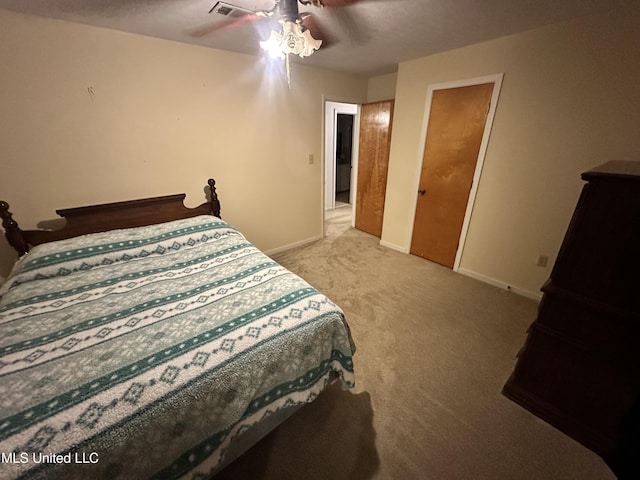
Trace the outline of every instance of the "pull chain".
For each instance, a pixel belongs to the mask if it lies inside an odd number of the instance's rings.
[[[289,54],[287,53],[285,58],[286,66],[287,81],[289,89],[291,88],[291,82],[290,69]]]

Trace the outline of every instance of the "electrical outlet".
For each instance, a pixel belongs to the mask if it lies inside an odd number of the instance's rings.
[[[314,164],[315,161],[314,154],[310,153],[308,157],[308,163],[310,164]]]
[[[539,255],[536,262],[536,265],[540,267],[546,267],[549,259],[550,258],[546,255]]]

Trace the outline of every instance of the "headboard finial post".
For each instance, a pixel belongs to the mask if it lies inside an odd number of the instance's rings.
[[[220,202],[217,195],[215,185],[215,180],[211,178],[207,180],[210,192],[212,211],[213,215],[221,219],[221,207]]]
[[[18,253],[21,256],[27,253],[29,249],[20,229],[17,222],[13,219],[12,214],[9,210],[9,204],[4,201],[0,201],[0,217],[2,220],[2,225],[5,231],[5,236],[10,244]]]

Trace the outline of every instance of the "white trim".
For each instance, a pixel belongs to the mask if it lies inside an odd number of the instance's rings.
[[[542,292],[534,292],[518,287],[479,273],[462,268],[460,268],[456,271],[461,274],[469,277],[511,292],[516,294],[533,300],[540,301],[543,295]]]
[[[400,246],[390,242],[384,240],[380,240],[379,244],[384,247],[406,254],[410,253],[408,248]]]
[[[335,163],[333,160],[333,152],[335,152],[335,102],[325,101],[324,106],[324,134],[323,143],[324,147],[323,156],[324,175],[323,186],[324,196],[323,209],[326,210],[335,208],[335,197],[330,187],[335,181]]]
[[[352,154],[350,188],[351,219],[351,226],[355,228],[355,223],[357,191],[358,176],[359,154],[360,125],[361,111],[361,105],[356,105],[356,112],[354,117],[354,121],[352,149]]]
[[[488,145],[490,135],[493,123],[503,77],[503,73],[493,76],[494,89],[493,90],[482,139],[472,185],[467,205],[459,242],[453,269],[456,272],[459,268],[468,230],[473,207],[475,200]],[[487,82],[478,82],[482,84]],[[488,79],[489,77],[483,77]]]
[[[292,249],[310,244],[323,239],[325,235],[318,235],[313,237],[280,247],[264,252],[265,254],[269,256],[287,251]]]
[[[422,167],[433,94],[437,90],[449,89],[488,83],[494,83],[494,87],[491,100],[474,174],[472,187],[469,196],[466,209],[453,268],[453,272],[459,269],[474,204],[485,158],[502,82],[504,74],[491,75],[437,84],[429,85],[427,92],[427,99],[423,121],[420,144],[421,148],[418,155],[416,172],[413,191],[417,192],[419,188]],[[413,214],[409,232],[408,246],[411,245],[415,221],[415,216],[418,198],[415,194],[413,204]]]
[[[325,194],[326,170],[325,160],[326,150],[325,141],[326,143],[326,105],[327,101],[323,93],[321,99],[322,103],[321,110],[322,119],[321,124],[321,143],[322,149],[321,156],[322,162],[320,175],[321,179],[319,187],[321,199],[320,206],[320,213],[319,217],[320,225],[320,234],[324,239],[325,233],[325,201],[326,203]]]
[[[352,132],[353,137],[352,142],[352,175],[353,175],[354,156],[353,152],[356,151],[355,159],[357,160],[357,137],[355,134],[355,129],[358,111],[358,105],[349,103],[335,102],[326,100],[324,110],[324,151],[323,155],[324,163],[324,210],[335,209],[335,156],[337,137],[336,127],[338,114],[349,114],[354,115],[354,128]]]

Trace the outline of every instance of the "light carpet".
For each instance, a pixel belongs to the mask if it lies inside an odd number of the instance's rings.
[[[536,316],[536,302],[464,276],[428,261],[379,246],[379,239],[350,227],[350,210],[346,208],[327,213],[326,239],[273,256],[276,260],[299,275],[335,301],[344,310],[358,349],[354,358],[357,386],[352,392],[333,387],[288,420],[217,476],[222,480],[348,479],[485,480],[608,480],[616,478],[598,456],[500,394],[515,364],[516,356],[525,339],[526,329]]]

